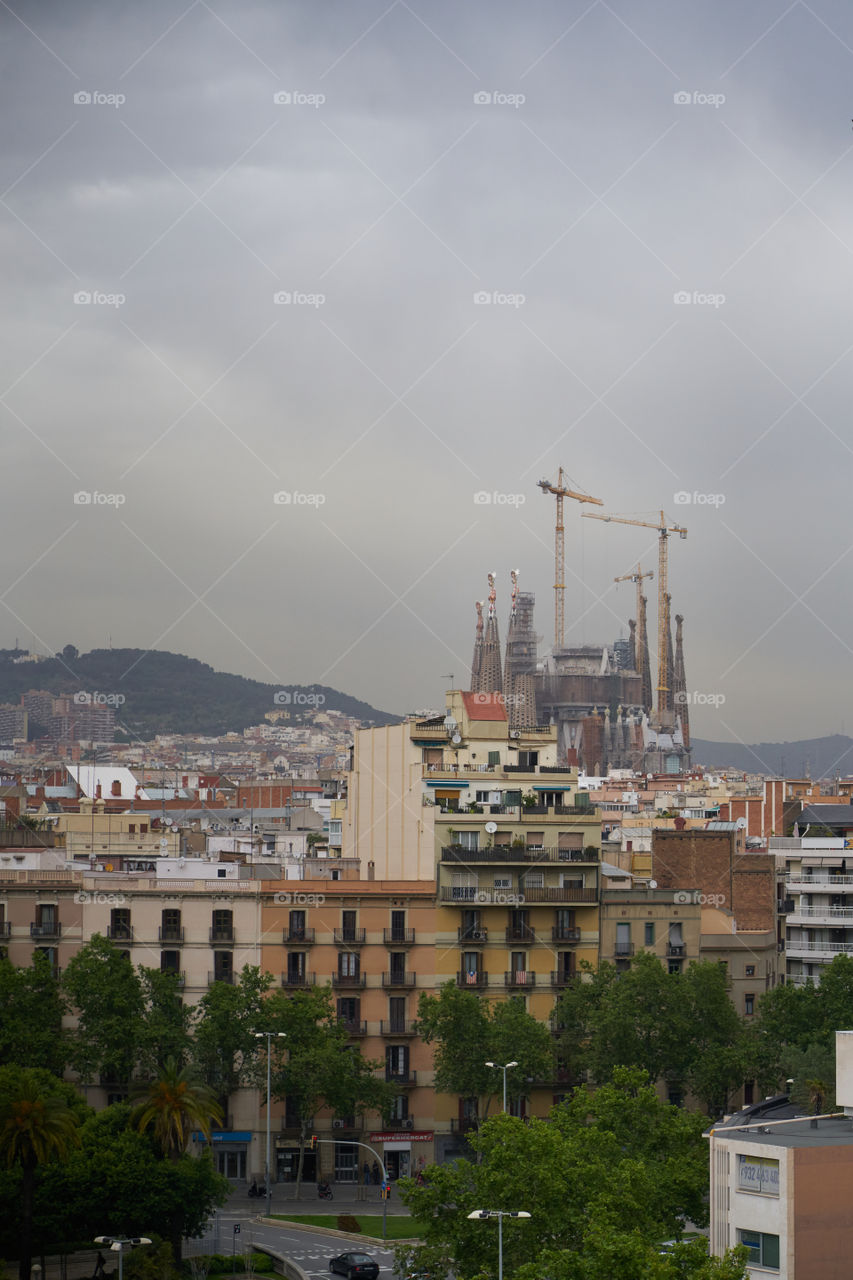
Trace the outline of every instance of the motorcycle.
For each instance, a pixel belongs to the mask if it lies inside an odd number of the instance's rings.
[[[256,1182],[254,1179],[248,1190],[248,1197],[253,1198],[260,1197],[264,1195],[263,1189],[258,1187]]]
[[[318,1198],[331,1200],[333,1197],[333,1193],[331,1187],[328,1182],[319,1182],[317,1185]]]

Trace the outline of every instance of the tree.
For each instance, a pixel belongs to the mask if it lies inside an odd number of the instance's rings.
[[[744,1276],[742,1264],[709,1262],[697,1245],[678,1252],[678,1269],[659,1252],[659,1241],[681,1235],[687,1222],[706,1221],[707,1155],[703,1119],[661,1102],[642,1071],[616,1068],[613,1081],[594,1091],[578,1090],[571,1100],[553,1109],[550,1122],[534,1119],[527,1123],[503,1114],[486,1122],[472,1141],[481,1163],[465,1161],[430,1168],[421,1187],[410,1179],[401,1181],[401,1194],[423,1234],[427,1251],[421,1261],[444,1267],[463,1280],[497,1272],[497,1224],[467,1219],[474,1209],[503,1207],[529,1212],[530,1219],[503,1222],[504,1271],[523,1280],[535,1280],[544,1275],[560,1280],[602,1280],[614,1276],[655,1280],[679,1276]]]
[[[389,1105],[394,1092],[393,1086],[380,1079],[376,1073],[382,1064],[363,1058],[357,1048],[349,1044],[347,1032],[337,1018],[330,986],[292,993],[276,991],[266,1000],[264,1030],[285,1032],[285,1040],[270,1042],[273,1059],[271,1070],[272,1095],[277,1099],[286,1099],[292,1114],[297,1117],[300,1139],[296,1197],[300,1198],[305,1146],[315,1113],[325,1105],[339,1116],[360,1115],[368,1111],[383,1112]],[[264,1070],[259,1068],[259,1084]]]
[[[226,1112],[228,1099],[240,1086],[251,1082],[259,1051],[255,1033],[265,1027],[266,1010],[265,996],[272,984],[272,976],[253,966],[245,966],[234,984],[215,982],[201,999],[195,1009],[194,1038],[194,1060],[205,1083],[214,1090]]]
[[[0,1086],[0,1159],[9,1169],[18,1164],[21,1170],[21,1189],[19,1223],[19,1280],[29,1280],[32,1257],[34,1198],[38,1169],[53,1160],[65,1158],[72,1147],[79,1142],[76,1118],[63,1094],[45,1085],[44,1077],[31,1071],[7,1069]]]
[[[435,1043],[434,1084],[437,1091],[478,1099],[476,1126],[486,1118],[493,1098],[502,1094],[503,1073],[485,1064],[489,1061],[502,1065],[512,1061],[518,1064],[507,1073],[507,1091],[510,1098],[528,1093],[529,1081],[550,1081],[554,1075],[554,1053],[551,1035],[547,1027],[528,1013],[521,1002],[513,999],[493,1003],[459,987],[451,981],[442,985],[437,995],[421,994],[418,1007],[417,1032],[426,1043]]]
[[[589,1063],[593,1079],[599,1082],[609,1080],[616,1066],[634,1066],[645,1070],[653,1082],[665,1077],[677,1085],[683,1084],[689,1065],[691,1018],[682,974],[669,974],[655,955],[642,951],[634,960],[630,969],[601,986],[601,997],[592,1017]]]
[[[138,971],[145,1011],[138,1035],[138,1067],[145,1076],[155,1076],[171,1059],[181,1064],[188,1060],[192,1049],[191,1031],[193,1012],[182,1000],[179,974],[175,971],[141,967]]]
[[[212,1090],[198,1080],[194,1069],[188,1066],[181,1067],[171,1059],[158,1077],[137,1091],[139,1102],[132,1112],[131,1121],[140,1133],[150,1128],[156,1144],[162,1155],[176,1165],[184,1154],[194,1129],[199,1130],[210,1144],[212,1123],[221,1123],[222,1111]],[[177,1209],[171,1217],[169,1234],[176,1263],[181,1262],[182,1215]]]
[[[68,1053],[67,1039],[62,1028],[62,1017],[65,1007],[59,986],[47,957],[36,951],[30,966],[17,968],[4,958],[0,960],[0,1065],[35,1066],[45,1067],[56,1075],[61,1075],[66,1064]]]
[[[128,1086],[137,1062],[139,1031],[145,1010],[142,988],[139,977],[131,963],[111,941],[96,933],[88,944],[69,960],[62,977],[62,987],[77,1015],[78,1025],[71,1038],[71,1060],[84,1082],[93,1082],[96,1075],[100,1081]]]
[[[590,1053],[595,1017],[607,990],[621,977],[615,966],[605,962],[595,971],[587,961],[582,961],[578,972],[560,993],[550,1017],[555,1040],[558,1071],[564,1075],[568,1083],[579,1084],[585,1079],[590,1063]]]

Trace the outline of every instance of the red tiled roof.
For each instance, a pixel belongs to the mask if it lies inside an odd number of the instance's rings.
[[[463,692],[462,696],[464,705],[469,719],[483,721],[506,722],[507,718],[504,697],[499,693],[485,693]]]

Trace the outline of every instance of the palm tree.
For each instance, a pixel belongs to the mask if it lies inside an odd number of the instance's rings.
[[[22,1071],[19,1083],[0,1100],[0,1156],[10,1169],[18,1163],[22,1168],[19,1280],[29,1280],[32,1256],[33,1208],[36,1173],[39,1166],[55,1158],[64,1159],[71,1147],[80,1144],[76,1122],[63,1097],[43,1093],[38,1083],[31,1074]]]
[[[209,1143],[213,1123],[221,1123],[223,1112],[213,1091],[199,1080],[196,1072],[189,1066],[179,1066],[174,1058],[169,1058],[158,1077],[136,1091],[138,1102],[130,1118],[141,1133],[151,1126],[155,1140],[164,1156],[176,1162],[185,1151],[193,1130],[199,1130]]]
[[[142,1132],[151,1127],[155,1141],[165,1158],[177,1164],[186,1149],[193,1130],[199,1130],[210,1144],[212,1124],[222,1122],[223,1112],[214,1092],[199,1080],[196,1072],[189,1066],[179,1066],[174,1058],[169,1058],[158,1077],[135,1091],[139,1100],[132,1113],[131,1122]],[[179,1266],[182,1256],[182,1220],[180,1207],[171,1214],[170,1238],[174,1262]]]

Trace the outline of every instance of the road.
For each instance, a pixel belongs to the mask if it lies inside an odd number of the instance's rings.
[[[330,1278],[328,1260],[339,1253],[360,1249],[357,1241],[350,1242],[340,1237],[328,1237],[317,1233],[301,1230],[295,1225],[272,1226],[259,1223],[254,1219],[252,1210],[231,1209],[227,1208],[218,1213],[216,1222],[202,1241],[194,1242],[186,1250],[187,1254],[214,1252],[228,1254],[234,1250],[238,1256],[258,1244],[263,1244],[283,1254],[299,1265],[309,1276]],[[393,1249],[366,1244],[363,1249],[380,1264],[380,1280],[390,1280],[395,1276]],[[305,1204],[305,1212],[311,1212],[311,1205]],[[234,1225],[241,1227],[239,1233],[234,1232]]]

